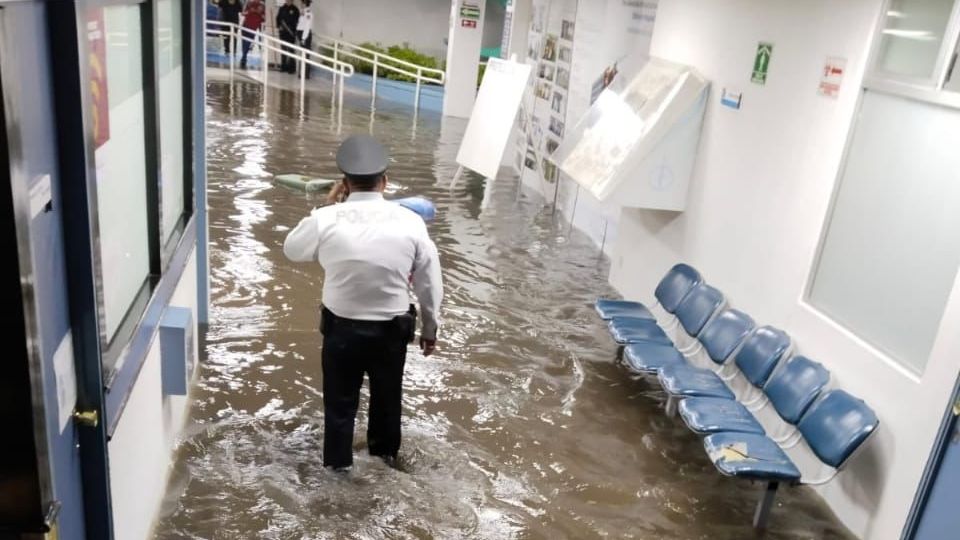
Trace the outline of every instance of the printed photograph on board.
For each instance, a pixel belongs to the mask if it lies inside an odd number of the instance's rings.
[[[536,92],[536,96],[541,99],[545,100],[549,100],[551,96],[551,83],[547,81],[540,81],[537,85]]]
[[[556,84],[565,90],[569,90],[570,73],[568,69],[561,67],[557,69],[557,75],[555,80]]]
[[[549,61],[555,61],[557,56],[558,42],[557,36],[553,34],[548,34],[545,40],[542,53],[542,59]]]
[[[531,39],[528,49],[528,58],[532,60],[537,60],[538,54],[539,49],[540,51],[540,40]]]
[[[561,37],[566,40],[572,41],[574,38],[574,33],[575,25],[574,21],[564,20],[562,23],[562,28]]]
[[[549,127],[549,131],[558,137],[563,137],[564,127],[563,121],[556,117],[551,117]]]
[[[554,64],[540,63],[538,75],[540,79],[544,79],[553,82],[555,73],[555,68]]]
[[[546,145],[546,150],[548,154],[552,154],[559,146],[559,141],[552,139],[548,139]]]
[[[618,70],[618,66],[616,63],[606,68],[599,78],[593,83],[591,91],[591,98],[590,103],[593,104],[599,96],[601,92],[611,84],[619,72]]]
[[[537,168],[537,162],[536,155],[533,149],[528,147],[526,151],[524,162],[525,167],[536,172]]]
[[[559,50],[559,61],[562,62],[568,63],[568,64],[572,62],[572,48],[568,46],[561,46]]]
[[[554,112],[559,113],[563,112],[564,99],[564,95],[558,92],[554,92],[551,104],[551,108]]]
[[[543,175],[545,180],[550,183],[554,183],[557,179],[558,175],[558,168],[550,159],[545,157],[542,161],[542,165]]]

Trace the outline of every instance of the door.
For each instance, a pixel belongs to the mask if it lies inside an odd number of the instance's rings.
[[[960,515],[957,511],[957,498],[960,493],[960,423],[957,418],[960,414],[960,395],[956,395],[954,404],[948,418],[948,434],[939,463],[936,467],[932,479],[927,485],[930,486],[920,511],[919,519],[915,533],[912,537],[915,540],[941,540],[949,538],[955,538],[960,527]]]
[[[105,440],[89,434],[98,432],[90,415],[85,423],[74,420],[75,409],[92,395],[102,395],[102,389],[77,377],[84,366],[75,363],[64,233],[64,199],[59,171],[58,132],[68,128],[55,115],[53,74],[48,25],[48,8],[57,9],[52,2],[34,1],[0,2],[0,92],[2,96],[2,162],[0,168],[0,237],[8,257],[4,257],[1,289],[8,307],[23,306],[17,326],[24,331],[9,345],[11,370],[22,391],[6,397],[17,402],[6,413],[18,432],[4,433],[5,445],[14,440],[21,459],[14,468],[22,496],[0,497],[0,503],[12,510],[0,525],[13,535],[54,533],[47,537],[65,539],[108,538],[97,533],[102,525],[104,512],[110,512],[96,498],[107,489],[106,478],[90,474],[99,459],[105,459]]]

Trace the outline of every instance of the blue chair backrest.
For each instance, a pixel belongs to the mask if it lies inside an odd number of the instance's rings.
[[[655,291],[655,296],[664,310],[670,313],[675,313],[682,300],[691,290],[696,285],[703,281],[699,272],[691,266],[681,263],[672,267],[659,283]]]
[[[709,356],[716,364],[723,364],[749,334],[753,329],[755,324],[752,318],[743,312],[733,309],[726,309],[711,320],[702,331],[698,338],[703,345]]]
[[[764,326],[755,330],[744,342],[735,359],[736,364],[746,379],[756,387],[763,387],[766,383],[778,363],[789,348],[791,342],[790,338],[783,330],[770,326]]]
[[[805,412],[816,399],[829,381],[831,375],[822,365],[804,356],[795,356],[784,363],[780,370],[773,374],[764,388],[765,393],[781,417],[786,421],[792,424],[797,424]]]
[[[723,304],[723,294],[717,289],[702,282],[693,287],[676,309],[675,314],[685,331],[692,336],[698,335],[712,315]]]
[[[855,450],[875,431],[879,424],[879,420],[874,411],[861,400],[842,390],[830,390],[820,400],[813,404],[797,426],[810,447],[822,462],[835,468],[840,468]]]

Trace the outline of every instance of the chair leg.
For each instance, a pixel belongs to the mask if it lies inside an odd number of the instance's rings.
[[[675,396],[669,394],[665,407],[665,412],[668,417],[675,417],[677,413],[679,399]]]
[[[756,529],[761,530],[766,530],[769,520],[769,518],[779,484],[778,482],[769,482],[763,495],[756,509],[753,524]]]

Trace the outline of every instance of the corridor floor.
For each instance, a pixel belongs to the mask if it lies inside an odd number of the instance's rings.
[[[698,438],[662,413],[662,396],[654,384],[632,378],[613,361],[615,349],[591,305],[596,296],[613,293],[606,283],[607,263],[592,243],[553,215],[540,197],[518,191],[516,178],[501,178],[486,188],[482,179],[470,176],[453,193],[447,189],[463,124],[425,115],[414,121],[407,110],[382,110],[372,115],[362,102],[348,102],[340,128],[327,95],[309,95],[301,111],[299,96],[289,90],[270,89],[265,104],[260,86],[250,82],[208,83],[208,151],[212,297],[211,320],[188,427],[181,441],[156,535],[157,539],[472,538],[564,539],[619,538],[658,539],[742,539],[756,536],[749,524],[762,486],[721,477],[707,459]],[[318,266],[290,264],[280,250],[286,232],[319,201],[273,184],[269,174],[295,172],[329,178],[337,176],[332,157],[339,140],[353,132],[373,132],[392,151],[391,188],[395,195],[423,195],[438,203],[438,218],[429,228],[441,252],[446,289],[440,350],[428,359],[411,349],[405,378],[403,472],[388,468],[363,452],[364,414],[358,419],[356,468],[346,477],[321,468],[322,410],[317,307],[323,275]],[[772,515],[770,539],[844,539],[850,536],[813,493],[805,489],[783,489]]]

